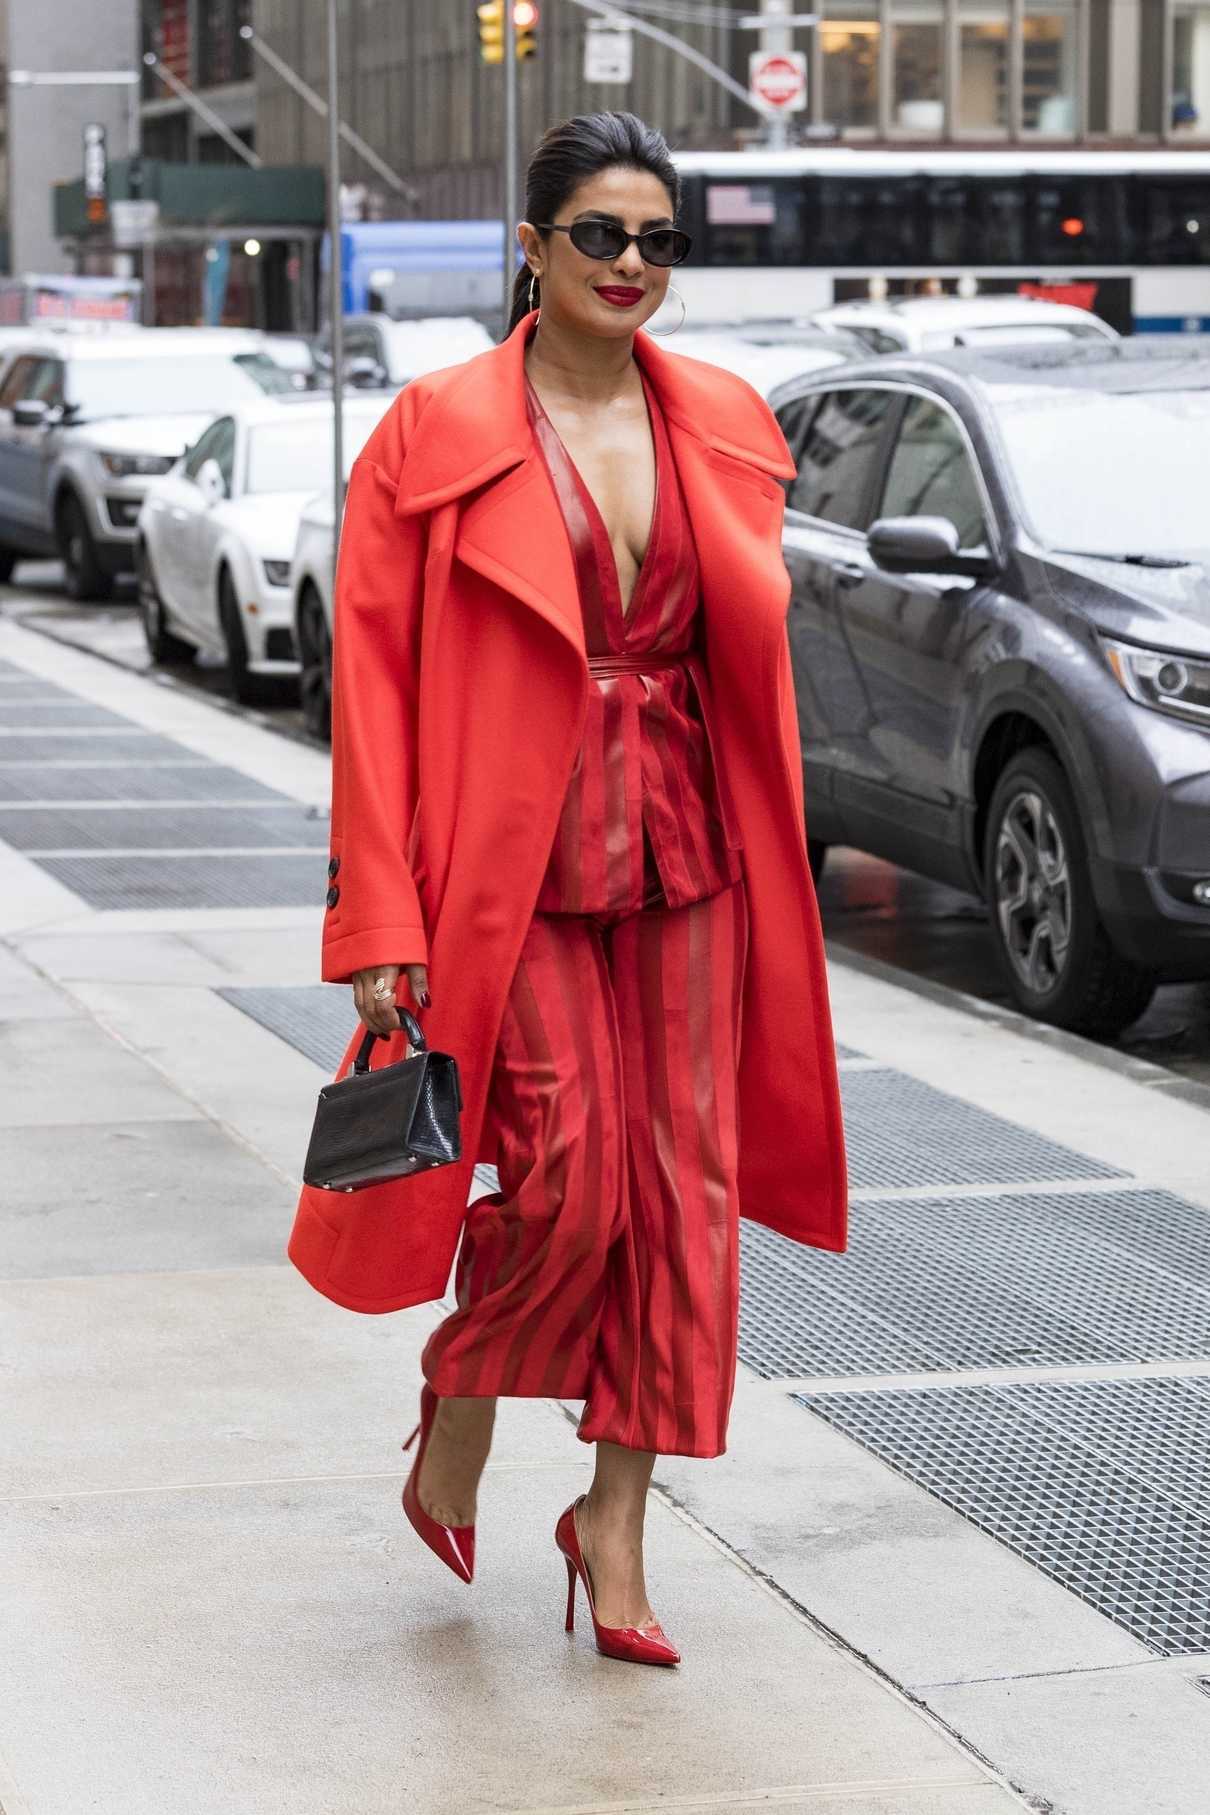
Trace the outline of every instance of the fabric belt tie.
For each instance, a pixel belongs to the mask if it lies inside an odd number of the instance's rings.
[[[587,662],[590,675],[599,677],[632,673],[641,673],[684,666],[692,657],[693,652],[687,651],[673,656],[636,652],[617,652],[601,655],[587,655]]]

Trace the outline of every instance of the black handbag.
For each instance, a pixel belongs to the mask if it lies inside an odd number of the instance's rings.
[[[463,1105],[457,1062],[451,1054],[429,1050],[419,1023],[407,1009],[398,1007],[413,1052],[401,1061],[371,1071],[370,1056],[376,1039],[389,1037],[367,1029],[349,1075],[321,1088],[303,1174],[306,1185],[348,1192],[460,1160],[462,1151],[460,1115]]]

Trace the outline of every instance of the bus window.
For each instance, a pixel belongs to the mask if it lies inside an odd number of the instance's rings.
[[[728,266],[797,264],[803,262],[802,184],[780,180],[768,180],[759,182],[714,182],[706,184],[705,199],[706,240],[705,255],[707,264]]]
[[[1142,176],[1136,179],[1140,215],[1141,259],[1146,264],[1200,264],[1210,262],[1210,181],[1158,180]]]
[[[849,178],[826,176],[808,184],[804,262],[814,265],[887,266],[919,264],[923,235],[924,200],[922,185],[912,178]]]
[[[1127,213],[1127,192],[1120,178],[1105,177],[1037,175],[1028,185],[1034,192],[1031,212],[1034,256],[1043,264],[1088,264],[1123,265],[1132,263],[1134,254]]]
[[[946,177],[930,180],[927,190],[928,233],[926,242],[928,262],[944,265],[1014,265],[1025,261],[1025,200],[1020,181]]]

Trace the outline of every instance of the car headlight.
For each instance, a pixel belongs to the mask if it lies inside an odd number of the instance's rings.
[[[101,465],[110,476],[117,478],[128,478],[136,476],[158,476],[167,473],[175,463],[176,456],[118,452],[103,450],[97,454]]]
[[[289,560],[276,560],[264,559],[262,565],[267,583],[272,586],[283,588],[289,585],[291,564]]]
[[[1106,639],[1102,639],[1111,671],[1129,697],[1141,704],[1193,723],[1210,726],[1210,661],[1143,648]]]

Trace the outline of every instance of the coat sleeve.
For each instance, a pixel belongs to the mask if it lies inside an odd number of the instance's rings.
[[[331,857],[322,947],[322,979],[347,984],[357,970],[380,964],[428,963],[428,942],[407,852],[417,797],[418,670],[425,559],[425,518],[395,513],[396,479],[364,452],[352,467],[340,540],[334,595]]]

